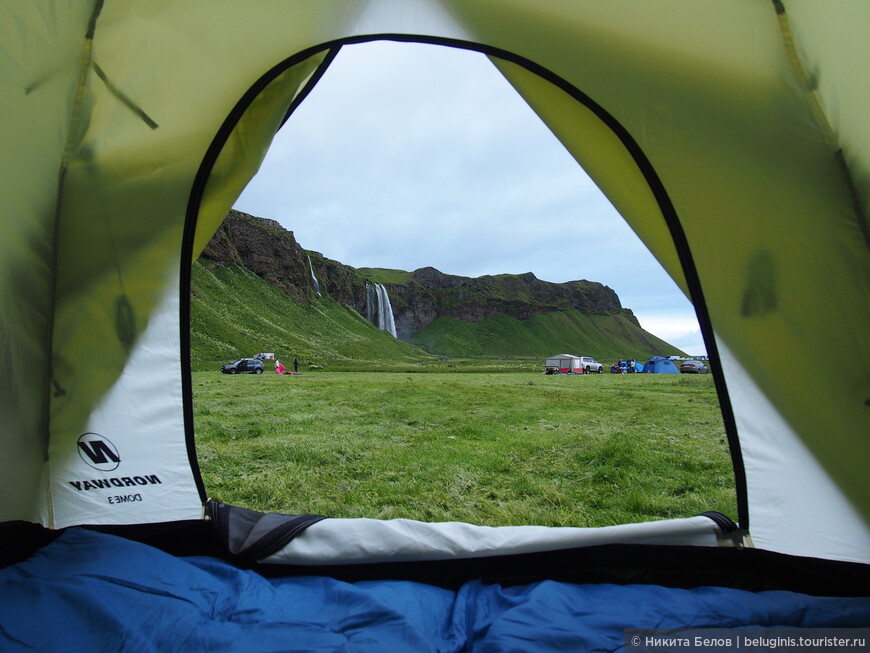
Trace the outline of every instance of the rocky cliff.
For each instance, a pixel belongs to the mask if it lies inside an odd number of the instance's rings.
[[[310,301],[314,296],[308,273],[306,252],[300,247],[292,233],[273,220],[255,217],[232,209],[218,230],[212,237],[200,257],[214,264],[235,264],[246,268],[269,283],[281,287],[297,300]]]
[[[553,283],[541,280],[530,272],[518,275],[509,274],[471,278],[445,274],[432,267],[425,267],[412,272],[407,283],[388,285],[388,289],[401,300],[395,303],[397,331],[402,338],[426,328],[437,316],[453,317],[464,322],[477,323],[492,317],[508,315],[524,321],[535,315],[574,308],[587,315],[603,315],[624,314],[633,322],[637,322],[630,310],[623,309],[615,292],[602,284],[585,280],[562,283]]]
[[[371,269],[357,269],[327,258],[318,252],[303,250],[292,233],[273,220],[255,217],[232,210],[201,255],[209,265],[237,264],[284,290],[298,301],[310,302],[316,299],[309,267],[309,261],[319,282],[322,293],[366,316],[372,309],[366,305],[366,280],[383,284],[390,295],[398,337],[407,340],[441,316],[450,317],[469,323],[478,323],[488,318],[507,315],[524,321],[543,313],[576,309],[585,315],[619,315],[640,327],[631,311],[622,307],[618,297],[612,289],[599,283],[585,280],[557,283],[542,281],[530,272],[518,275],[500,275],[472,278],[446,274],[432,267],[425,267],[411,272]]]

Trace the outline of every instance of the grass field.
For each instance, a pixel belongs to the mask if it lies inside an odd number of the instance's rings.
[[[650,375],[543,376],[539,371],[505,372],[306,372],[298,376],[227,376],[211,370],[193,373],[197,450],[207,490],[211,498],[267,512],[314,513],[337,517],[410,518],[432,521],[455,520],[494,526],[523,524],[597,526],[695,515],[713,509],[735,517],[733,475],[715,390],[710,376]]]

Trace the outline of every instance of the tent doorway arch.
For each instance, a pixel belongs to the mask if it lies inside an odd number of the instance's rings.
[[[454,42],[446,43],[423,39],[398,38],[390,37],[385,40],[395,40],[401,43],[427,43],[431,45],[447,46],[454,49],[459,48],[467,51],[489,56],[498,60],[498,65],[504,68],[519,67],[533,71],[536,76],[545,74],[550,78],[555,77],[530,62],[522,61],[516,57],[507,53],[500,53],[498,57],[481,46],[473,46],[473,44],[458,44]],[[637,159],[644,159],[641,151],[630,155],[625,142],[632,142],[628,134],[623,134],[615,139],[618,144],[625,148],[627,161],[636,167],[635,178],[632,183],[641,183],[649,185],[647,175],[652,174],[650,170],[644,171],[648,164],[638,165]],[[355,47],[364,43],[373,42],[381,39],[367,39],[363,40],[351,40],[329,50],[329,54],[324,57],[324,63],[311,78],[319,81],[325,71],[323,66],[336,64],[332,63],[338,55],[338,47]],[[585,115],[588,120],[590,116],[604,123],[611,132],[614,128],[615,120],[611,117],[601,118],[608,115],[590,100],[583,100],[594,106],[591,111],[584,103],[580,109]],[[309,82],[291,104],[291,108],[282,118],[282,124],[292,119],[291,114],[296,111],[301,111],[306,104],[298,98],[307,98],[312,91],[312,86]],[[301,62],[299,56],[286,60],[284,71],[270,70],[270,75],[277,77]],[[576,88],[569,93],[555,86],[557,92],[563,94],[573,102],[577,102],[577,96],[584,97]],[[606,170],[601,173],[608,180],[615,173]],[[646,190],[651,199],[655,200],[656,193]],[[549,85],[554,85],[553,80],[540,78]],[[245,111],[238,109],[240,122]],[[252,95],[249,99],[248,106],[256,100]],[[229,131],[226,136],[227,141],[232,138]],[[214,155],[214,161],[218,161],[219,155]],[[567,85],[563,82],[558,82],[562,87]],[[530,82],[526,81],[519,84],[522,89],[522,83],[526,84]],[[733,459],[740,461],[739,455]],[[201,242],[202,237],[194,239]],[[204,188],[207,182],[201,182]],[[659,195],[664,195],[664,191],[660,191]]]

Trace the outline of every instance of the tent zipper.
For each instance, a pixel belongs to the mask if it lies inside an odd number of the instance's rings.
[[[741,548],[753,546],[748,531],[739,527],[736,523],[727,516],[717,511],[708,511],[699,515],[709,518],[717,527],[720,534],[717,538],[721,546]]]

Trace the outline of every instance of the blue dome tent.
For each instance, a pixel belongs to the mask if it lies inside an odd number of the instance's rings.
[[[679,374],[679,371],[674,362],[667,358],[660,356],[654,356],[647,361],[643,366],[642,373]]]

